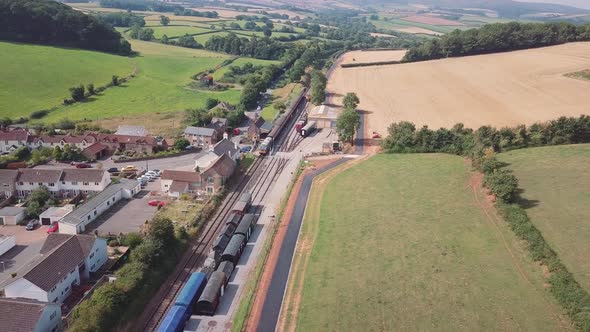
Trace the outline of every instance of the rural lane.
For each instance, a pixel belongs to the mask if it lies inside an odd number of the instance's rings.
[[[288,279],[293,256],[309,195],[314,178],[324,172],[334,168],[352,159],[349,158],[342,158],[324,167],[305,175],[297,198],[284,240],[281,244],[278,261],[272,276],[271,282],[265,297],[260,320],[257,330],[266,332],[275,331]]]

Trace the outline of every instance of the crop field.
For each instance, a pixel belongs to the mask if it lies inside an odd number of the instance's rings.
[[[192,35],[204,33],[211,32],[211,30],[207,28],[198,27],[192,26],[187,26],[181,25],[177,26],[173,25],[167,26],[151,26],[150,28],[154,30],[154,37],[158,39],[162,38],[163,35],[167,35],[169,38],[185,36],[183,35],[187,34]]]
[[[493,207],[480,190],[480,177],[472,176],[469,165],[460,157],[440,154],[378,155],[342,171],[331,178],[322,177],[314,183],[296,253],[309,253],[306,262],[291,270],[289,289],[283,305],[284,325],[278,330],[321,331],[546,331],[570,330],[571,326],[543,286],[541,268],[531,261],[511,231],[494,213]],[[294,291],[293,284],[301,284],[301,292]],[[350,197],[355,193],[353,205]]]
[[[588,94],[590,82],[565,76],[565,74],[590,68],[590,43],[572,43],[557,46],[498,54],[464,57],[395,65],[336,69],[329,79],[327,90],[334,96],[338,96],[355,91],[360,99],[359,109],[368,112],[366,120],[368,134],[374,131],[385,133],[391,123],[404,120],[413,122],[418,126],[427,125],[432,128],[449,127],[460,122],[471,128],[477,128],[483,125],[504,126],[527,124],[554,119],[560,116],[576,116],[588,113]],[[341,97],[333,97],[331,104],[341,105]]]
[[[376,26],[377,28],[382,29],[412,33],[408,28],[420,28],[428,31],[432,31],[437,34],[450,32],[456,29],[466,29],[470,27],[462,25],[454,26],[445,26],[430,24],[420,22],[416,22],[408,21],[400,18],[390,17],[386,21],[383,17],[379,20],[371,20],[370,22]],[[418,33],[425,33],[423,32],[415,32]]]
[[[508,167],[513,170],[519,181],[519,187],[524,190],[521,196],[525,199],[521,204],[527,208],[527,213],[531,220],[540,231],[551,246],[558,254],[579,283],[590,292],[590,262],[587,257],[590,250],[590,221],[589,217],[590,211],[590,144],[522,149],[499,154],[498,159],[503,162],[508,163]]]
[[[101,95],[86,102],[61,107],[42,120],[46,122],[54,122],[61,119],[79,120],[86,119],[90,120],[147,113],[161,112],[163,113],[181,111],[187,108],[203,107],[207,98],[215,98],[231,103],[238,103],[240,91],[236,89],[219,92],[196,90],[191,90],[187,86],[191,81],[191,76],[217,66],[221,64],[228,56],[208,51],[170,46],[157,43],[130,40],[133,49],[140,52],[140,56],[131,59],[137,68],[138,75],[122,86],[108,89]]]
[[[112,75],[126,76],[132,73],[134,68],[133,60],[129,58],[97,52],[48,46],[0,42],[0,57],[2,61],[0,68],[0,108],[2,117],[6,116],[14,118],[21,116],[27,116],[36,111],[49,108],[60,104],[65,98],[69,97],[69,88],[75,85],[93,83],[96,87],[107,84],[111,79]]]
[[[364,51],[360,50],[358,51],[354,51],[348,52],[343,55],[341,59],[341,64],[362,63],[370,63],[388,61],[400,61],[406,53],[406,50],[399,50],[377,51]]]

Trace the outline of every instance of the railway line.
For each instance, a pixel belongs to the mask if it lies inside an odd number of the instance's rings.
[[[202,266],[221,228],[225,225],[225,221],[235,203],[244,192],[250,192],[252,196],[252,201],[258,204],[254,212],[259,215],[263,207],[261,203],[276,180],[290,160],[276,155],[276,151],[292,151],[299,142],[297,132],[292,130],[285,135],[284,130],[289,130],[300,116],[301,110],[305,108],[305,90],[286,115],[283,121],[273,130],[275,141],[275,154],[264,158],[257,158],[219,208],[213,219],[205,225],[204,229],[192,246],[191,251],[184,256],[175,272],[150,301],[137,321],[133,330],[148,331],[155,331],[173,304],[175,299],[190,276]]]

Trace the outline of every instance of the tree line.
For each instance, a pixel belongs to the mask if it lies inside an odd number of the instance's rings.
[[[214,18],[218,18],[219,14],[215,11],[205,11],[203,12],[181,7],[174,10],[174,14],[178,16],[192,16],[199,17]]]
[[[131,54],[131,46],[125,39],[108,24],[94,16],[90,16],[75,10],[66,5],[51,0],[0,0],[0,39],[28,43],[55,45],[86,49],[126,55]]]
[[[260,59],[276,60],[282,56],[285,50],[285,46],[280,42],[267,37],[261,38],[253,37],[249,39],[247,38],[237,36],[235,33],[231,33],[225,36],[212,36],[204,45],[205,49],[213,51],[226,53],[239,56],[245,56]]]
[[[99,5],[104,8],[115,8],[129,10],[143,11],[166,12],[173,12],[176,10],[183,10],[184,7],[177,5],[167,4],[163,2],[157,1],[135,0],[100,0]]]
[[[114,27],[127,27],[138,26],[142,27],[146,24],[143,17],[132,13],[124,12],[115,12],[111,13],[98,13],[92,14],[96,17],[103,22],[107,23]]]
[[[492,53],[548,46],[577,41],[590,41],[590,24],[584,25],[575,25],[563,22],[555,23],[529,23],[511,22],[509,23],[502,23],[488,24],[478,29],[472,29],[463,31],[457,30],[443,36],[439,39],[432,39],[419,46],[410,48],[402,61],[409,62],[420,61],[452,57]]]

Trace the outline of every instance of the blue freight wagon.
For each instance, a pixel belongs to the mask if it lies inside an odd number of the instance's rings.
[[[175,305],[180,305],[184,306],[188,308],[187,313],[188,315],[192,310],[192,306],[197,300],[200,296],[204,288],[207,281],[206,274],[202,272],[196,272],[192,273],[190,277],[183,287],[175,302]]]
[[[162,321],[158,328],[157,332],[178,332],[183,331],[187,316],[186,311],[187,313],[187,307],[184,306],[174,305],[168,312]]]

